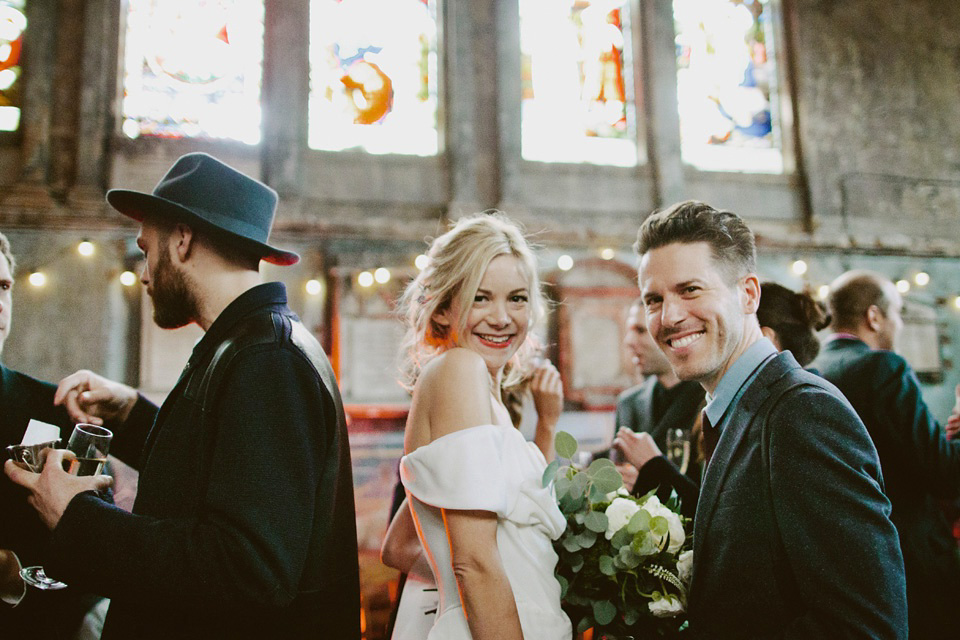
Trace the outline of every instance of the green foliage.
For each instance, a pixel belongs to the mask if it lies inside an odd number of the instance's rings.
[[[559,558],[557,573],[563,605],[578,632],[595,627],[606,633],[658,638],[674,637],[685,621],[683,614],[672,618],[655,618],[647,605],[656,597],[673,596],[686,603],[686,585],[678,578],[677,561],[679,553],[689,548],[692,542],[688,531],[684,546],[676,553],[668,553],[670,518],[676,520],[678,503],[674,496],[665,506],[674,512],[666,515],[656,500],[650,510],[643,508],[655,495],[654,491],[641,498],[629,497],[624,490],[622,478],[611,461],[604,458],[596,459],[585,469],[575,468],[571,462],[578,449],[576,439],[564,432],[558,432],[555,442],[558,458],[548,466],[543,475],[543,485],[553,487],[560,510],[567,520],[567,528],[555,545]],[[616,532],[608,532],[611,522],[624,523]],[[609,509],[616,498],[623,498],[614,509]],[[635,512],[623,512],[624,504]],[[690,523],[681,520],[687,530]]]
[[[558,456],[569,460],[573,458],[578,448],[578,444],[575,438],[567,432],[561,431],[557,431],[555,438],[555,447]]]

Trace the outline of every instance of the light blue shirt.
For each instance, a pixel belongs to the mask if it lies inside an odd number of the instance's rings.
[[[716,388],[714,394],[707,394],[707,403],[705,412],[711,426],[721,430],[733,412],[727,411],[739,401],[764,364],[778,353],[771,341],[764,337],[751,345],[731,366],[721,379]]]

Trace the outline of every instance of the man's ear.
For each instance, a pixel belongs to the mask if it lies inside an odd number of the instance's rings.
[[[193,246],[194,237],[192,228],[188,225],[181,223],[177,223],[170,235],[174,251],[180,262],[185,262],[190,256]]]
[[[745,276],[740,282],[742,299],[745,314],[755,314],[759,307],[761,292],[759,280],[756,274],[750,273]]]
[[[885,316],[881,310],[877,305],[870,305],[867,309],[865,314],[864,321],[867,327],[873,332],[877,332],[882,328],[882,324]]]

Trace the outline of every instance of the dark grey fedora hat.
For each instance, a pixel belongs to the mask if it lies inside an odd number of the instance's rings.
[[[131,190],[115,189],[108,191],[106,198],[110,205],[121,213],[141,222],[148,215],[197,225],[217,235],[239,249],[258,256],[267,262],[285,266],[299,262],[299,254],[270,246],[267,242],[275,215],[278,198],[274,190],[205,153],[196,152],[184,155],[178,159],[150,194]]]

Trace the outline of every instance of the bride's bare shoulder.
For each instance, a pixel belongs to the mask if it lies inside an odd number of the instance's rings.
[[[437,357],[425,366],[415,389],[415,399],[419,413],[428,417],[431,440],[454,431],[491,422],[490,377],[484,361],[476,352],[462,348],[454,348]]]

